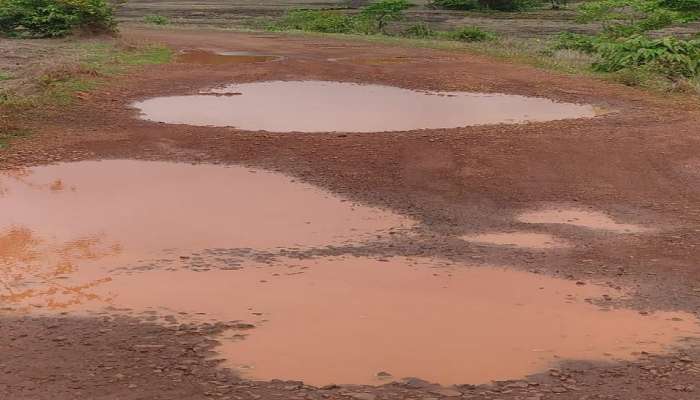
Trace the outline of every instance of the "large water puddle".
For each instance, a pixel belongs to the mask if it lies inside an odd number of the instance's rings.
[[[221,337],[220,356],[244,377],[255,379],[296,379],[316,386],[334,383],[381,384],[387,379],[418,377],[443,384],[464,383],[483,383],[493,380],[521,378],[556,366],[559,361],[570,359],[608,361],[633,359],[642,351],[661,354],[683,338],[700,334],[696,319],[691,314],[662,312],[644,316],[633,310],[603,310],[589,301],[613,298],[620,294],[595,285],[580,286],[573,282],[504,269],[441,264],[429,259],[394,258],[382,261],[362,258],[328,258],[311,260],[280,260],[272,264],[248,262],[242,269],[195,272],[189,270],[107,271],[79,269],[65,275],[62,284],[68,287],[85,287],[84,296],[56,311],[77,313],[115,309],[143,314],[175,315],[179,320],[221,321],[255,325],[253,329],[229,331]]]
[[[111,161],[68,163],[0,173],[0,260],[4,267],[2,281],[10,292],[3,295],[23,296],[38,292],[57,292],[61,277],[81,265],[89,264],[91,269],[121,267],[152,259],[178,259],[200,249],[225,248],[268,250],[296,249],[353,243],[414,225],[412,220],[384,210],[354,204],[315,187],[297,182],[287,176],[248,168],[116,160]],[[62,305],[65,300],[43,298],[41,306]],[[18,271],[12,266],[19,262],[25,266]]]
[[[605,360],[632,359],[640,352],[663,353],[686,337],[700,335],[696,319],[691,314],[664,312],[642,315],[636,311],[606,308],[605,304],[624,294],[613,289],[495,267],[478,267],[420,258],[329,257],[298,260],[285,255],[289,250],[334,244],[354,245],[413,226],[413,221],[385,210],[357,205],[282,175],[247,168],[136,161],[104,161],[61,164],[0,173],[0,307],[6,312],[68,313],[130,313],[166,323],[220,321],[235,327],[222,335],[219,350],[228,366],[253,379],[299,379],[311,384],[348,383],[380,384],[387,380],[413,376],[445,384],[519,378],[541,371],[566,359]],[[257,251],[276,254],[271,258],[256,258]],[[240,323],[255,325],[242,331]]]
[[[546,121],[595,116],[594,106],[555,102],[551,100],[514,95],[459,92],[426,92],[387,86],[323,81],[269,81],[230,85],[204,94],[153,98],[135,103],[134,107],[140,110],[144,119],[166,123],[205,126],[224,126],[253,131],[288,132],[363,132],[404,131],[420,129],[455,128],[473,125]],[[215,96],[229,93],[237,96]]]

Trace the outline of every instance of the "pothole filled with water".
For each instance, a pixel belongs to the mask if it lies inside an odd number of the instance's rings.
[[[245,63],[260,63],[264,62],[277,61],[283,58],[279,56],[269,55],[243,51],[231,51],[217,52],[205,50],[187,50],[180,53],[177,57],[178,62],[197,64],[212,65],[238,64]]]
[[[593,106],[558,102],[547,99],[514,95],[459,92],[431,92],[376,85],[320,81],[271,81],[230,85],[204,94],[153,98],[135,103],[134,107],[140,110],[144,119],[166,123],[205,126],[224,126],[253,131],[288,132],[364,132],[405,131],[421,129],[455,128],[473,125],[534,122],[592,117],[597,114]],[[228,93],[237,96],[221,96]]]
[[[651,232],[652,229],[639,225],[619,222],[603,212],[596,211],[577,208],[548,208],[548,209],[526,212],[519,216],[518,220],[525,223],[538,224],[561,224],[568,225],[595,230],[608,231],[618,233],[638,233]]]
[[[333,244],[365,244],[374,237],[410,229],[416,222],[386,210],[354,204],[283,175],[247,168],[137,161],[104,161],[60,164],[0,173],[0,210],[11,210],[0,214],[0,304],[5,312],[67,313],[72,316],[99,313],[147,314],[163,323],[196,322],[222,322],[232,327],[221,336],[219,350],[227,365],[251,379],[297,379],[316,385],[335,383],[380,384],[387,380],[412,376],[444,384],[475,383],[518,378],[541,371],[567,359],[612,361],[633,359],[639,352],[664,353],[686,337],[700,335],[696,317],[683,312],[660,312],[643,315],[635,311],[608,307],[604,304],[624,295],[621,291],[497,267],[478,267],[423,258],[322,257],[313,259],[294,259],[284,255],[286,250]],[[232,267],[230,257],[272,249],[279,253],[274,259],[239,258]]]
[[[73,286],[67,296],[58,296],[66,287],[61,280],[81,265],[85,271],[102,271],[154,259],[177,259],[181,255],[205,248],[268,249],[300,249],[320,246],[341,245],[374,238],[391,230],[409,228],[414,224],[412,220],[385,210],[357,205],[312,186],[296,182],[287,176],[249,168],[118,160],[112,161],[67,163],[0,173],[0,245],[1,279],[4,286],[0,300],[17,299],[26,307],[58,307],[84,297],[85,285],[100,281],[102,275]]]

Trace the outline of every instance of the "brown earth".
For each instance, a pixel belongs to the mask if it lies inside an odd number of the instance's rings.
[[[700,109],[695,98],[657,95],[580,76],[566,76],[468,54],[288,35],[246,34],[206,31],[132,29],[122,32],[127,41],[161,42],[176,49],[203,49],[256,52],[285,56],[284,61],[254,64],[196,65],[178,63],[149,67],[108,83],[68,108],[45,109],[26,118],[25,124],[37,133],[0,152],[0,168],[69,160],[126,158],[250,165],[284,172],[347,197],[410,215],[422,223],[417,238],[370,244],[364,249],[333,248],[297,254],[301,257],[319,254],[431,255],[474,264],[507,265],[571,279],[602,282],[635,290],[625,305],[642,311],[679,310],[700,314],[700,258],[698,254],[700,222]],[[478,399],[700,399],[700,347],[690,341],[671,356],[644,355],[639,361],[608,365],[570,361],[557,370],[520,382],[442,390],[417,380],[378,387],[313,388],[293,382],[248,382],[206,360],[213,345],[210,337],[224,326],[161,326],[143,318],[104,316],[99,318],[3,317],[0,321],[0,399],[191,399],[346,398],[367,399],[463,397]],[[309,79],[377,83],[413,89],[456,90],[520,94],[596,105],[610,112],[595,118],[514,125],[497,125],[438,130],[373,133],[278,134],[221,128],[158,124],[137,119],[129,104],[142,98],[170,94],[191,94],[222,83]],[[651,233],[620,235],[555,224],[537,228],[516,221],[516,214],[549,205],[590,208],[608,213],[619,221],[655,228]],[[484,232],[526,229],[555,235],[574,245],[566,252],[535,251],[463,243],[458,236]]]

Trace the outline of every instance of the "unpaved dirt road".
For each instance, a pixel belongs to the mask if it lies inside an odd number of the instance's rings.
[[[594,282],[627,289],[627,296],[608,300],[608,307],[628,307],[644,314],[667,310],[700,315],[700,137],[700,107],[686,99],[651,94],[582,77],[570,77],[466,54],[298,36],[132,28],[123,30],[124,38],[137,42],[161,42],[177,50],[251,51],[285,57],[281,61],[245,64],[198,65],[179,63],[151,67],[111,82],[66,109],[45,110],[27,122],[37,134],[14,142],[11,148],[0,153],[0,168],[7,169],[64,161],[111,159],[131,159],[243,165],[278,171],[363,204],[385,208],[415,219],[417,226],[411,236],[385,239],[350,248],[339,246],[292,252],[294,257],[353,255],[378,257],[425,256],[474,265],[501,265],[588,284]],[[700,399],[700,346],[690,339],[666,355],[640,354],[633,361],[606,363],[564,359],[557,368],[518,381],[442,388],[417,379],[377,386],[313,387],[290,381],[252,381],[240,378],[211,358],[219,332],[249,328],[228,322],[163,325],[148,316],[105,313],[95,317],[23,315],[7,311],[0,318],[0,399],[322,399],[423,399],[458,397],[476,399]],[[450,129],[373,133],[283,133],[249,132],[228,128],[160,124],[139,119],[131,103],[155,96],[193,94],[216,85],[265,80],[326,80],[389,85],[408,89],[502,93],[544,97],[565,102],[593,104],[606,112],[595,118],[512,125],[489,125]],[[568,244],[565,250],[552,251],[466,242],[460,238],[481,233],[521,231],[552,235]],[[548,215],[526,213],[551,208],[600,211],[619,224],[605,229],[585,228],[585,216],[565,223],[547,222]],[[646,229],[620,233],[638,225]],[[541,220],[535,227],[526,218]]]

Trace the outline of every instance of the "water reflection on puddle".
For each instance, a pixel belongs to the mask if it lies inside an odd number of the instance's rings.
[[[263,62],[276,61],[282,58],[278,56],[266,55],[252,52],[240,51],[216,52],[204,50],[185,50],[177,57],[177,61],[185,63],[216,65],[234,64],[247,63],[259,63]]]
[[[610,289],[501,268],[452,264],[421,257],[381,259],[346,257],[295,260],[282,255],[266,260],[239,256],[252,251],[357,242],[413,226],[413,221],[385,210],[351,204],[314,187],[298,183],[285,176],[248,168],[133,161],[76,162],[0,173],[0,210],[12,210],[0,214],[0,305],[6,311],[63,312],[80,315],[95,312],[157,313],[187,321],[241,321],[255,325],[255,329],[226,331],[219,349],[229,367],[238,368],[245,377],[260,379],[300,379],[311,384],[346,383],[378,384],[375,375],[382,370],[397,378],[413,376],[445,384],[485,382],[494,379],[518,378],[547,369],[561,359],[633,359],[635,351],[663,352],[686,336],[699,335],[697,321],[691,314],[662,312],[644,316],[632,310],[601,310],[594,303],[622,295]]]
[[[0,271],[5,287],[0,290],[0,296],[18,299],[44,293],[33,305],[56,308],[86,296],[83,286],[103,279],[100,274],[72,287],[70,296],[59,296],[62,290],[69,290],[60,280],[79,264],[93,271],[124,266],[154,258],[175,258],[205,248],[253,248],[257,249],[298,248],[344,244],[374,238],[391,230],[411,227],[414,221],[388,211],[354,204],[312,186],[299,183],[283,175],[247,168],[121,160],[113,161],[69,163],[0,173]]]
[[[135,103],[134,107],[140,110],[144,119],[168,123],[207,126],[228,126],[246,130],[261,130],[275,132],[330,132],[335,131],[356,132],[403,131],[421,129],[452,128],[473,125],[545,121],[596,116],[593,106],[556,102],[542,98],[535,98],[513,95],[458,92],[423,92],[387,86],[323,81],[272,81],[230,85],[206,94],[154,98]],[[234,96],[214,96],[227,93],[241,94]]]

